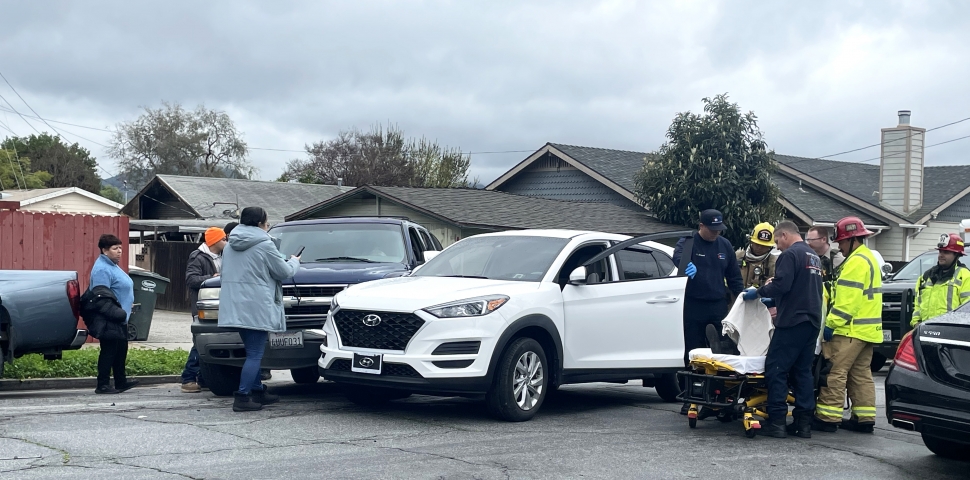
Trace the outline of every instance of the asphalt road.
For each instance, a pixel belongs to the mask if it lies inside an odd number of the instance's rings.
[[[970,462],[956,462],[935,457],[923,446],[919,437],[887,426],[880,408],[879,427],[873,436],[841,431],[835,434],[816,433],[813,439],[744,438],[740,423],[722,424],[712,417],[691,431],[676,405],[663,403],[652,389],[636,385],[598,384],[564,387],[533,421],[517,424],[494,421],[473,400],[416,396],[376,409],[359,408],[345,400],[336,385],[324,382],[309,386],[293,385],[279,371],[272,382],[284,401],[254,413],[233,413],[230,400],[205,394],[181,394],[175,385],[140,388],[110,398],[79,390],[0,393],[0,478],[127,478],[632,478],[817,479],[882,478],[966,478]]]

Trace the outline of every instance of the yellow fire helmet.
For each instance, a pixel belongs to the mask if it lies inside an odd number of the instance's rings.
[[[773,231],[774,233],[774,227],[770,224],[765,222],[756,225],[750,238],[750,242],[767,247],[774,247],[775,245]]]

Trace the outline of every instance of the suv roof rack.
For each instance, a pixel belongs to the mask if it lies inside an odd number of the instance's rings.
[[[319,220],[328,219],[353,218],[383,218],[398,219],[407,221],[411,220],[406,216],[384,215],[342,215],[338,216],[331,216],[318,218]]]

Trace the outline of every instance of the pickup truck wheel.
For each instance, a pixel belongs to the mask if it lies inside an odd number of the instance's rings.
[[[290,370],[291,375],[295,383],[300,384],[313,384],[317,383],[320,377],[319,368],[315,366],[301,368],[291,369]]]
[[[381,405],[393,400],[403,399],[411,396],[411,392],[402,390],[354,385],[344,385],[343,387],[345,396],[353,403],[360,406],[372,407]]]
[[[201,373],[206,385],[215,396],[232,396],[234,392],[239,389],[241,371],[241,367],[238,367],[200,362],[200,367]]]
[[[878,372],[886,365],[888,361],[886,357],[879,353],[873,352],[870,367],[871,372]]]
[[[548,374],[547,360],[542,346],[533,338],[520,338],[511,343],[506,349],[498,363],[492,386],[486,395],[486,406],[492,415],[503,420],[517,422],[529,420],[534,417],[540,408],[547,394]]]
[[[680,386],[676,376],[676,374],[670,373],[661,375],[656,381],[655,389],[663,401],[669,403],[678,401],[676,397],[681,393]]]
[[[922,438],[925,446],[936,455],[946,458],[961,460],[967,459],[970,454],[970,445],[950,441],[922,434]]]

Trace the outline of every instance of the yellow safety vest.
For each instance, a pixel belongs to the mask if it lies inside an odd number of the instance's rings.
[[[826,326],[835,330],[834,334],[854,338],[871,343],[883,343],[882,326],[882,307],[881,278],[878,263],[870,249],[862,244],[850,255],[840,267],[840,272],[833,286],[832,306],[826,318]]]
[[[933,285],[921,275],[917,281],[916,298],[914,302],[916,306],[911,323],[914,327],[919,323],[951,311],[970,301],[970,269],[958,264],[951,280],[944,283]]]

